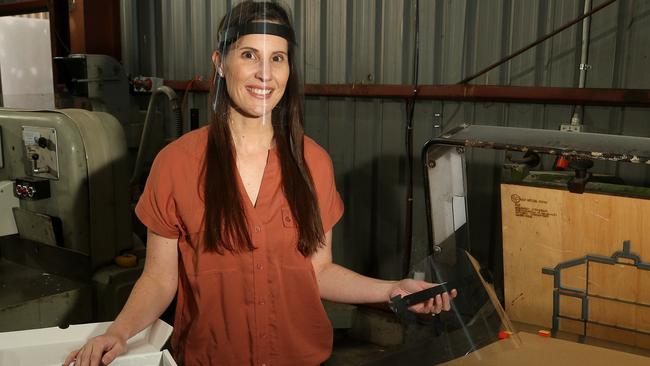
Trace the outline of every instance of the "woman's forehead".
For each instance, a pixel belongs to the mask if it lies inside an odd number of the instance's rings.
[[[261,52],[268,52],[272,53],[277,52],[288,52],[288,44],[287,40],[279,36],[267,34],[248,34],[240,37],[234,45],[234,49],[245,48],[249,48],[257,50]]]

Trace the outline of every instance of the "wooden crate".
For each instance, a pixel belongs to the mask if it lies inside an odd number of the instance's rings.
[[[555,267],[558,263],[591,255],[611,256],[615,251],[622,250],[624,240],[631,240],[631,251],[639,255],[644,262],[650,262],[650,200],[601,194],[574,194],[564,190],[507,184],[501,184],[504,279],[506,310],[512,320],[538,325],[545,328],[551,328],[553,304],[553,276],[542,274],[542,267]],[[588,270],[584,264],[562,272],[562,286],[585,290],[587,269],[589,273],[589,293],[635,302],[650,304],[650,272],[623,265],[607,265],[590,263]],[[589,320],[650,332],[650,308],[595,299],[589,305]],[[650,349],[650,336],[588,324],[586,335]],[[580,300],[562,296],[560,309],[562,314],[580,317]],[[568,320],[560,320],[560,330],[580,333],[584,330],[582,323]]]

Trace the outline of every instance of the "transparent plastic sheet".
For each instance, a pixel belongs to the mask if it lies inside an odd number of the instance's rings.
[[[226,85],[225,66],[225,60],[228,54],[237,43],[240,38],[247,35],[258,35],[262,34],[283,37],[287,42],[287,53],[290,55],[296,53],[296,42],[294,32],[292,28],[273,19],[268,19],[264,16],[246,23],[243,19],[244,11],[240,6],[238,12],[234,9],[228,12],[224,19],[224,29],[220,30],[218,34],[218,43],[215,50],[218,51],[219,59],[216,63],[212,81],[213,99],[211,102],[211,108],[213,113],[218,113],[218,105],[220,101],[220,95],[229,92]],[[262,55],[267,55],[267,43],[264,42],[260,50]],[[266,114],[262,116],[262,125],[269,123],[268,117]],[[265,111],[268,108],[266,98],[263,102]],[[289,60],[289,62],[297,63],[297,60]],[[268,68],[268,65],[262,65],[261,68]],[[298,71],[295,67],[293,72]]]
[[[405,329],[405,346],[374,365],[435,365],[454,360],[451,364],[464,358],[481,363],[488,353],[519,349],[522,343],[520,338],[507,316],[491,286],[487,283],[481,274],[477,261],[466,251],[460,249],[445,263],[441,263],[429,256],[413,267],[410,277],[437,283],[445,283],[458,290],[458,295],[452,302],[451,310],[434,316],[428,315],[415,315],[411,313],[399,314]]]

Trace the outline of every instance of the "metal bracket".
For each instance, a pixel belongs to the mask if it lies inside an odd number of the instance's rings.
[[[588,64],[580,64],[579,66],[579,70],[583,71],[584,70],[588,70],[592,68],[592,66]]]

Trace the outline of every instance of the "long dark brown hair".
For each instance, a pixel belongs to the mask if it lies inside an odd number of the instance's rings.
[[[249,233],[242,194],[238,188],[235,150],[228,121],[231,102],[227,90],[227,86],[224,78],[216,76],[216,70],[213,64],[214,81],[210,94],[210,108],[213,112],[210,124],[206,159],[203,168],[205,208],[204,225],[205,249],[223,254],[225,250],[233,252],[251,251],[255,249]],[[296,45],[292,42],[288,42],[288,58],[290,69],[289,79],[283,96],[272,112],[272,122],[275,141],[281,164],[283,190],[298,228],[299,237],[297,247],[304,256],[308,256],[315,252],[324,242],[324,234],[313,182],[304,158],[303,140],[304,138],[299,74],[296,62]],[[287,11],[276,3],[245,1],[236,6],[224,17],[219,26],[219,32],[256,21],[268,21],[288,26],[293,30]],[[222,43],[219,47],[223,61],[232,43]]]

